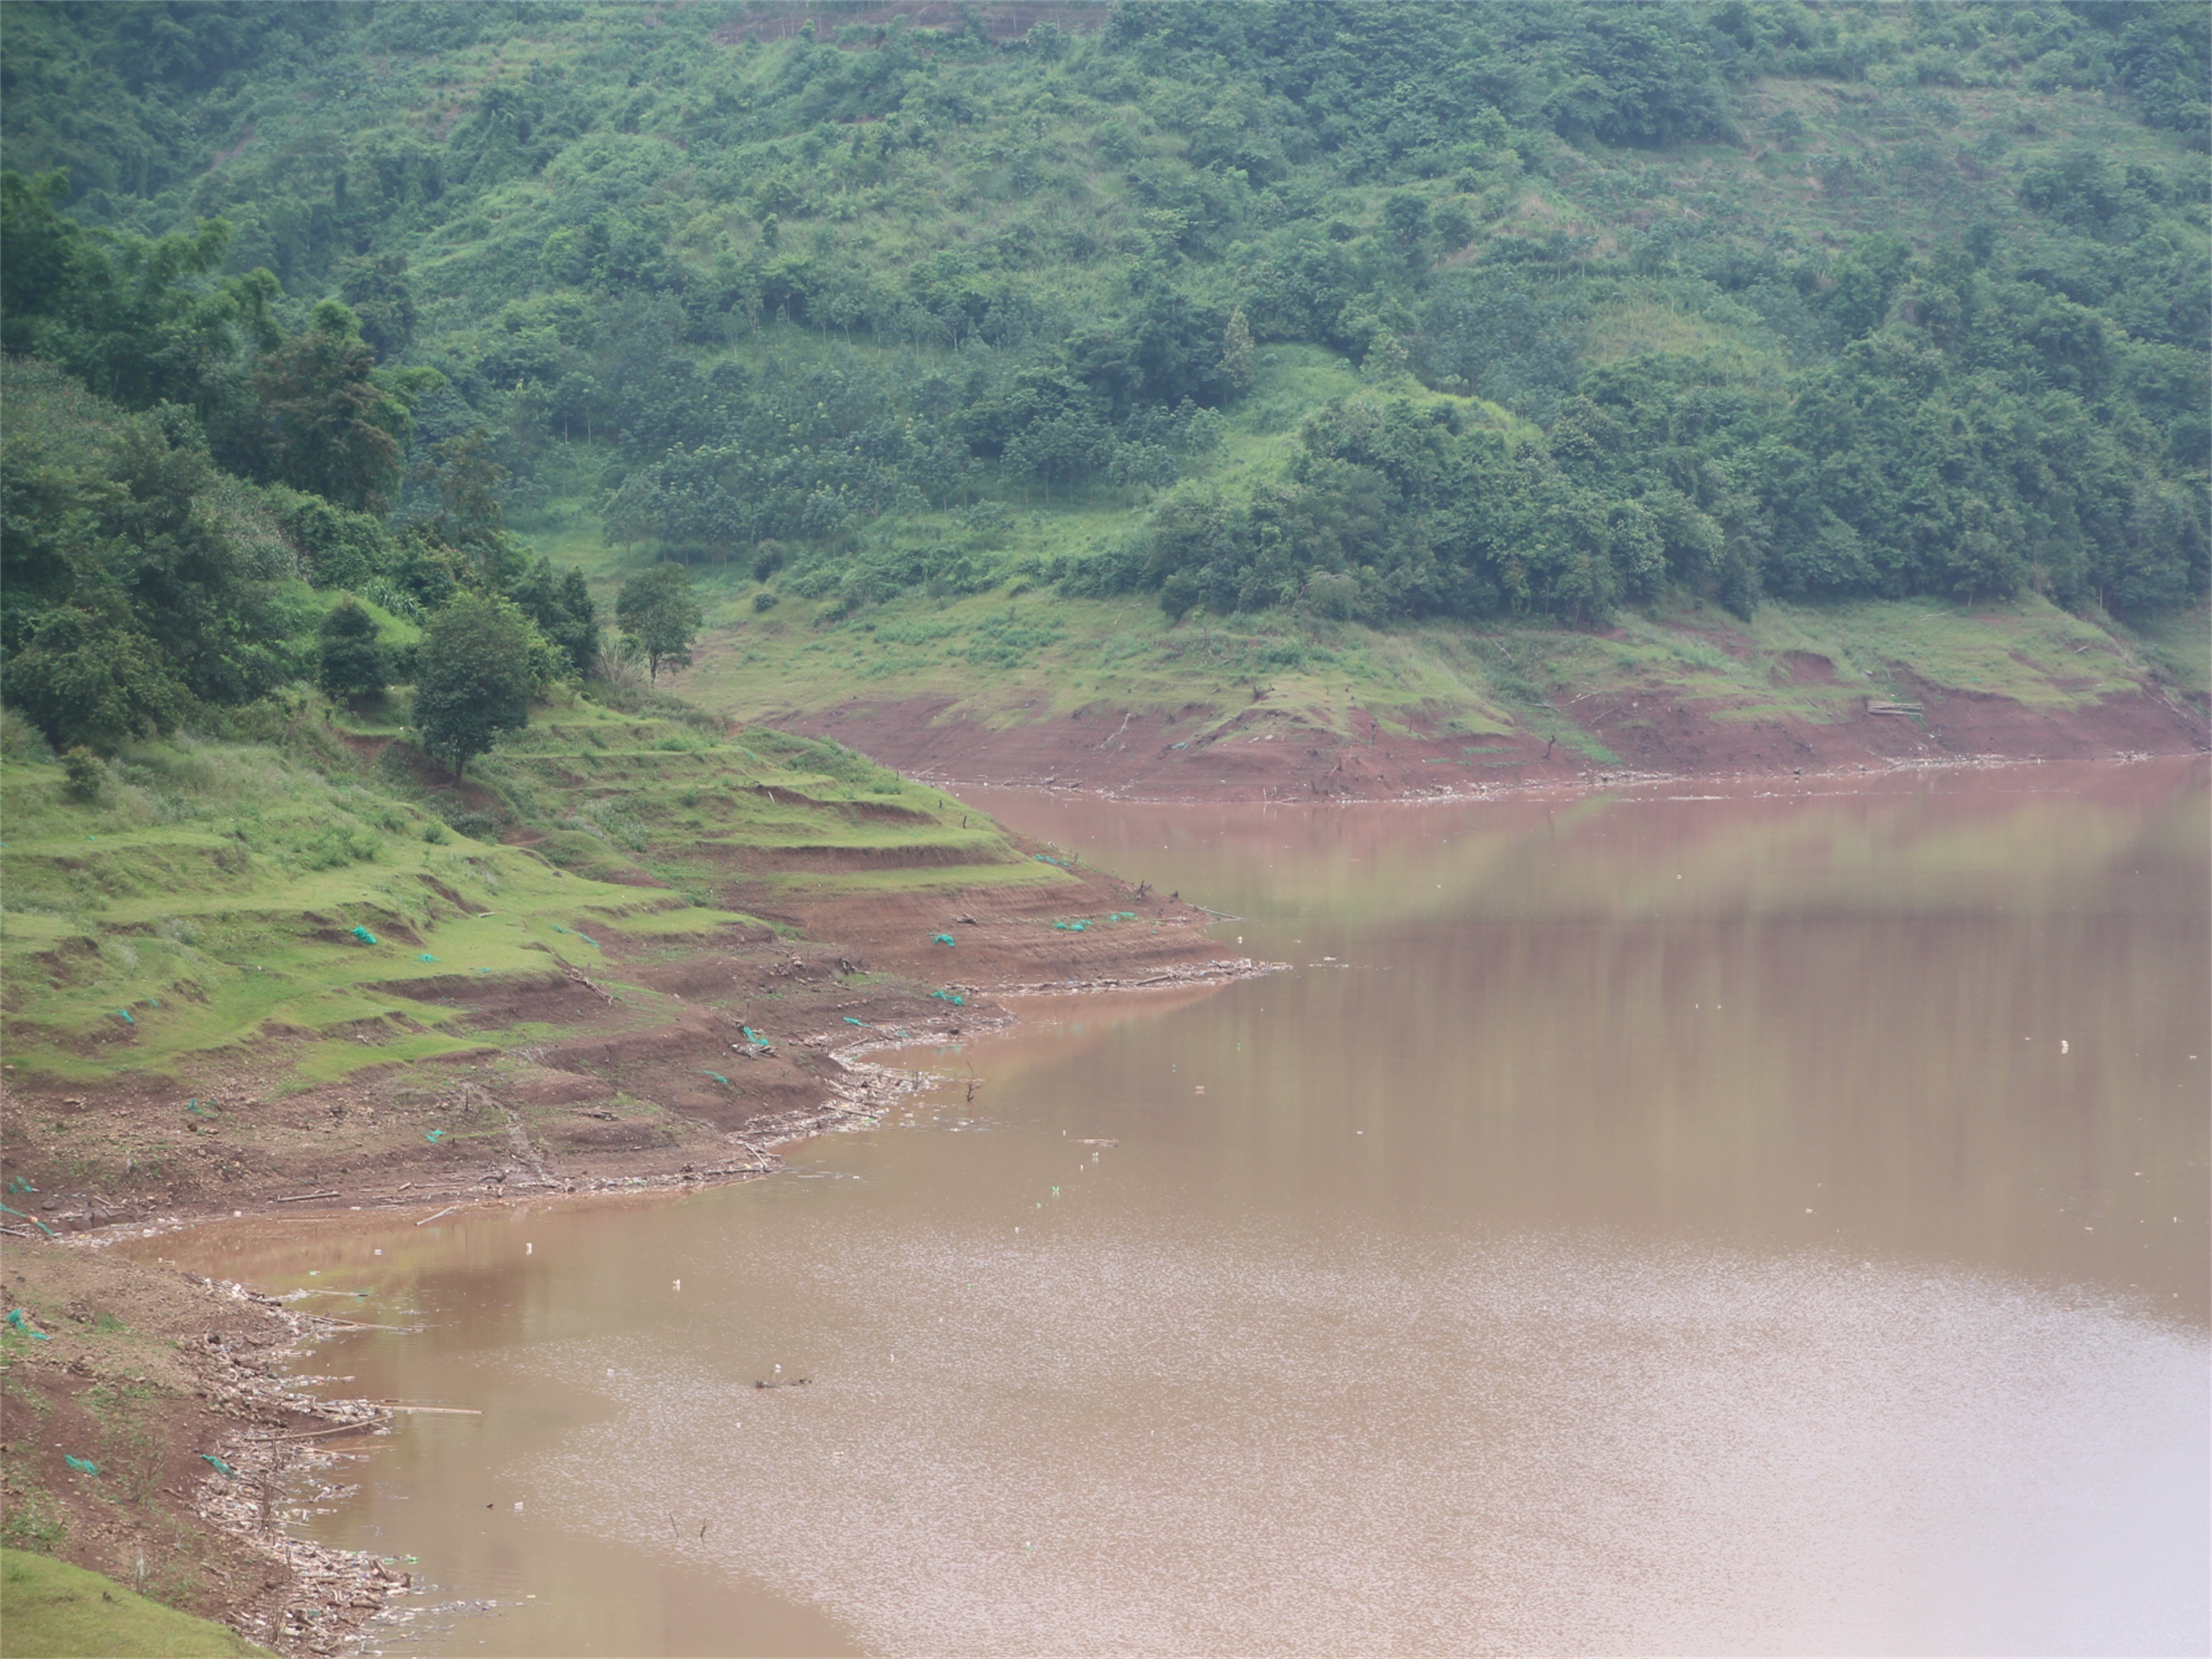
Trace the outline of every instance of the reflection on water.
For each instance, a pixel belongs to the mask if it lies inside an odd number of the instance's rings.
[[[485,1417],[413,1419],[318,1535],[416,1556],[445,1594],[503,1604],[391,1636],[392,1648],[453,1652],[2201,1651],[2207,1637],[2206,795],[2201,770],[1959,775],[1875,793],[1343,809],[1142,807],[990,797],[983,805],[1085,855],[1238,915],[1220,933],[1296,969],[1207,995],[1045,1003],[1011,1036],[909,1059],[959,1081],[907,1118],[802,1149],[803,1176],[665,1201],[370,1224],[236,1224],[159,1242],[161,1254],[275,1285],[364,1290],[371,1319],[418,1309],[425,1332],[348,1337],[312,1360],[357,1390],[485,1407]]]

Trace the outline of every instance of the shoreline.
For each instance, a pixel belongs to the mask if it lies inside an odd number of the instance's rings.
[[[23,1323],[12,1326],[5,1367],[5,1479],[12,1546],[57,1557],[230,1629],[291,1659],[332,1652],[362,1623],[414,1586],[401,1560],[293,1538],[282,1528],[288,1516],[346,1490],[330,1473],[393,1419],[384,1401],[313,1397],[282,1372],[302,1343],[347,1328],[235,1282],[114,1259],[85,1242],[8,1253],[10,1303]]]
[[[1131,801],[1484,799],[1534,788],[1603,787],[1615,778],[1736,780],[1917,763],[2079,760],[2212,752],[2212,697],[2202,682],[2206,612],[2200,604],[2160,643],[2028,596],[1978,608],[1944,601],[1778,602],[1754,623],[1703,604],[1644,608],[1592,626],[1427,622],[1381,629],[1246,617],[1252,640],[1294,637],[1356,657],[1264,667],[1249,655],[1184,659],[1149,607],[1070,600],[1081,623],[1055,655],[1005,673],[961,680],[888,653],[861,680],[776,679],[754,659],[770,647],[740,625],[703,642],[694,697],[720,714],[845,744],[912,777],[1008,787],[1076,787]],[[1131,629],[1166,648],[1175,669],[1128,655]],[[865,655],[867,623],[848,637]]]
[[[112,1254],[117,1249],[224,1220],[425,1212],[415,1225],[528,1203],[662,1194],[760,1180],[786,1167],[776,1149],[838,1130],[872,1127],[898,1102],[943,1085],[942,1078],[865,1058],[952,1035],[963,1038],[1012,1030],[1024,1017],[1002,1009],[950,1032],[905,1031],[866,1037],[830,1051],[830,1096],[814,1107],[753,1121],[743,1135],[749,1161],[726,1169],[639,1174],[422,1190],[412,1182],[386,1194],[336,1192],[309,1207],[267,1194],[220,1209],[35,1238],[45,1249],[13,1248],[14,1266],[28,1261],[64,1268],[92,1261],[165,1310],[151,1334],[191,1356],[196,1395],[215,1413],[240,1419],[214,1440],[215,1454],[189,1492],[189,1513],[277,1577],[250,1590],[227,1574],[213,1614],[240,1634],[295,1659],[338,1652],[368,1623],[417,1589],[402,1556],[387,1557],[324,1545],[283,1531],[284,1516],[344,1495],[349,1484],[331,1475],[342,1461],[372,1455],[407,1407],[367,1398],[321,1399],[300,1390],[318,1378],[280,1374],[307,1344],[359,1328],[349,1321],[292,1309],[285,1299],[239,1283]],[[990,988],[998,995],[1100,995],[1135,989],[1220,985],[1287,968],[1242,957],[1155,969],[1134,979],[1109,976]],[[210,1305],[258,1320],[251,1364],[236,1359],[225,1343],[189,1347],[185,1328],[204,1322]],[[200,1456],[188,1447],[210,1441],[204,1423],[167,1448],[173,1462]],[[74,1356],[55,1381],[65,1389],[78,1361]],[[16,1363],[62,1358],[26,1351]]]
[[[844,1128],[866,1126],[902,1097],[932,1086],[927,1074],[881,1065],[861,1056],[1002,1032],[1024,1023],[1021,1014],[999,1009],[955,1027],[899,1029],[823,1050],[838,1070],[818,1079],[829,1097],[812,1106],[752,1117],[726,1136],[745,1159],[718,1168],[659,1169],[647,1163],[568,1176],[550,1176],[489,1182],[465,1168],[441,1181],[408,1182],[389,1190],[356,1189],[299,1194],[238,1194],[225,1206],[132,1220],[114,1219],[44,1237],[10,1223],[0,1231],[26,1243],[49,1243],[76,1249],[103,1249],[228,1219],[431,1210],[418,1226],[443,1216],[566,1199],[698,1190],[758,1180],[779,1173],[786,1164],[776,1149]],[[1060,998],[1226,984],[1285,969],[1291,964],[1240,957],[1154,968],[1139,976],[1097,975],[1053,981],[957,986],[962,991],[988,997]]]
[[[2185,763],[2212,758],[2212,746],[2191,750],[2124,751],[2106,756],[2014,756],[1901,757],[1790,769],[1645,770],[1626,767],[1585,770],[1577,774],[1463,787],[1442,785],[1368,793],[1335,792],[1325,794],[1277,793],[1288,786],[1264,786],[1256,793],[1232,787],[1208,793],[1148,793],[1132,787],[1109,788],[1048,779],[959,777],[932,772],[913,773],[916,780],[944,791],[994,790],[1040,794],[1060,799],[1087,797],[1133,805],[1193,806],[1226,804],[1315,806],[1413,805],[1580,797],[1600,793],[1649,787],[1695,785],[1741,788],[1765,784],[1850,783],[1893,776],[2021,771],[2048,767],[2096,769]]]

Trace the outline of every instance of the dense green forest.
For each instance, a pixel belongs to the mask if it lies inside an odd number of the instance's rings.
[[[2030,587],[2072,609],[2143,616],[2206,592],[2212,16],[2197,3],[1442,3],[1403,0],[969,5],[23,0],[0,11],[8,416],[0,628],[7,697],[58,743],[106,744],[318,674],[412,679],[424,635],[502,640],[532,684],[605,665],[592,595],[515,534],[592,526],[641,570],[670,559],[850,611],[900,592],[975,593],[1018,575],[1088,596],[1152,592],[1171,616],[1292,609],[1374,622],[1523,613],[1585,623],[1683,586],[1748,615],[1763,597],[1999,597]],[[1080,507],[1087,533],[1043,554],[1007,549],[1016,518]],[[1284,434],[1259,466],[1226,465],[1235,434]],[[1258,374],[1290,347],[1332,373]]]

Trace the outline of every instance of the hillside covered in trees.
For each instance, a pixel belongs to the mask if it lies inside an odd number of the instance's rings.
[[[2191,4],[1180,3],[1084,5],[126,3],[8,7],[4,82],[7,697],[61,741],[105,741],[314,675],[320,622],[344,592],[365,602],[403,679],[420,633],[458,599],[505,607],[537,682],[593,670],[599,623],[586,586],[523,539],[702,565],[762,613],[792,595],[845,616],[902,593],[957,598],[1018,578],[1082,597],[1153,593],[1170,617],[1276,612],[1381,624],[1521,615],[1583,625],[1684,592],[1749,616],[1763,600],[2041,593],[2069,610],[2149,618],[2207,590],[2209,23]]]

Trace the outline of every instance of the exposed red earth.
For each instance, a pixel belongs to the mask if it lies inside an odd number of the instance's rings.
[[[2203,712],[2148,692],[2113,696],[2083,708],[2034,708],[2005,697],[1909,681],[1917,714],[1872,713],[1884,700],[1863,697],[1851,717],[1833,725],[1789,719],[1727,720],[1661,690],[1607,696],[1561,711],[1619,759],[1617,766],[1592,759],[1581,750],[1520,732],[1470,745],[1463,735],[1439,731],[1443,711],[1406,711],[1387,719],[1355,708],[1349,737],[1259,702],[1223,722],[1212,705],[1195,702],[1171,713],[1133,713],[1108,702],[1007,726],[957,718],[949,699],[856,700],[777,719],[787,728],[838,741],[889,767],[936,782],[1074,787],[1142,799],[1359,799],[1496,793],[1517,788],[1617,781],[1625,776],[1753,776],[1983,761],[2079,760],[2200,753],[2212,748],[2212,731]],[[1825,659],[1793,653],[1792,671],[1806,682],[1833,678]]]

